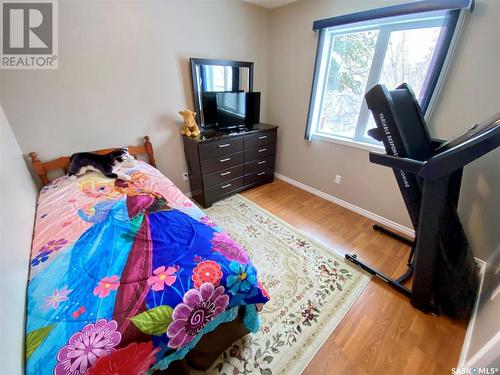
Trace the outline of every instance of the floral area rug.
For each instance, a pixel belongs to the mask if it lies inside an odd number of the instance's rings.
[[[213,365],[205,374],[257,374],[261,375],[284,374],[300,374],[335,328],[369,281],[369,276],[346,263],[343,257],[301,233],[288,224],[238,194],[217,203],[207,210],[207,214],[238,242],[246,248],[259,273],[261,280],[271,297],[260,314],[262,328],[255,334],[250,334],[233,344]],[[192,374],[203,374],[194,370]]]

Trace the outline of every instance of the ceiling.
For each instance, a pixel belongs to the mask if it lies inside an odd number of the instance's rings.
[[[243,0],[243,1],[251,3],[270,9],[276,8],[290,3],[298,1],[299,0]]]

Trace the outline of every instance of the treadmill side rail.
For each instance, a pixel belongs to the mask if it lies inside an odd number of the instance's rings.
[[[369,155],[370,162],[381,165],[396,169],[402,170],[414,174],[418,174],[427,163],[417,160],[389,155],[370,152]]]
[[[420,177],[432,179],[439,178],[443,176],[448,175],[454,171],[461,168],[500,146],[500,126],[479,135],[473,139],[437,154],[428,160],[424,168],[418,174]]]

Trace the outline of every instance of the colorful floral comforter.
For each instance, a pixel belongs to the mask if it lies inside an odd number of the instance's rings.
[[[126,172],[132,177],[132,181],[113,180],[91,173],[74,180],[63,177],[44,187],[39,195],[28,290],[26,336],[26,373],[31,374],[96,374],[117,373],[140,374],[167,367],[170,361],[182,358],[198,341],[201,336],[221,323],[235,318],[239,306],[246,306],[245,324],[251,331],[259,327],[254,305],[268,301],[267,294],[257,279],[257,273],[244,249],[223,232],[171,182],[156,169],[143,162],[138,162]]]

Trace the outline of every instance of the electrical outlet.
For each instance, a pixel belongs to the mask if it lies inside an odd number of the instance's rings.
[[[336,184],[340,184],[341,182],[341,180],[342,176],[340,175],[336,175],[335,178],[335,180],[334,180]]]
[[[189,180],[189,176],[187,172],[184,172],[182,175],[184,181],[185,181]]]

